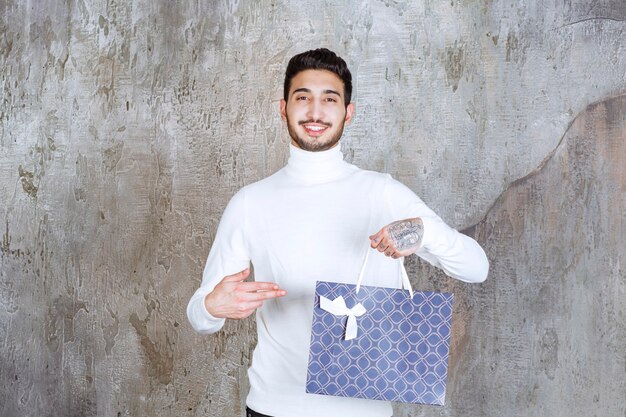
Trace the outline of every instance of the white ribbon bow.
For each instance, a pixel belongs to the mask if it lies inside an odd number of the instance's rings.
[[[351,308],[347,308],[345,301],[341,295],[334,300],[331,300],[323,296],[320,296],[320,308],[336,316],[341,316],[348,315],[345,336],[345,340],[350,340],[356,337],[358,332],[358,327],[356,317],[359,317],[367,311],[360,302]]]

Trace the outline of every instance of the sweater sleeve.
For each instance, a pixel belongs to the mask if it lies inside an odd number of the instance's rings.
[[[214,333],[220,330],[226,319],[213,317],[206,309],[204,302],[205,298],[224,277],[241,271],[248,267],[250,263],[249,249],[245,235],[246,212],[245,203],[245,192],[243,188],[233,197],[227,206],[220,221],[216,235],[205,266],[201,284],[189,301],[187,308],[188,319],[194,329],[198,332],[204,334]]]
[[[416,254],[431,264],[442,269],[449,276],[465,282],[482,282],[487,278],[489,263],[485,253],[478,243],[473,239],[461,233],[450,227],[437,215],[416,195],[406,186],[389,176],[387,180],[385,191],[390,210],[396,220],[418,217],[422,219],[424,230],[421,247],[417,250]]]

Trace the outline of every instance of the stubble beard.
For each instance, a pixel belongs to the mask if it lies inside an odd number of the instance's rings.
[[[345,122],[342,121],[334,135],[327,140],[323,141],[317,140],[320,138],[314,138],[304,139],[298,136],[297,132],[293,127],[287,115],[286,117],[288,132],[290,136],[298,145],[303,150],[311,152],[318,152],[328,150],[337,144],[342,136]],[[300,122],[299,124],[307,123],[313,121],[308,121],[306,122]],[[332,125],[328,125],[328,130],[332,128]],[[315,121],[318,123],[329,124],[319,121]]]

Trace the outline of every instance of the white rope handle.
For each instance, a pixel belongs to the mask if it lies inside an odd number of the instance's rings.
[[[408,290],[412,299],[414,294],[404,265],[404,260],[401,256],[398,260],[400,263],[400,271],[402,282],[403,289]],[[358,294],[363,279],[364,273],[369,255],[371,249],[368,244],[361,269],[357,280],[356,289],[356,293]]]

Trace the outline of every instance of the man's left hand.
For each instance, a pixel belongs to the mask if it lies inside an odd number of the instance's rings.
[[[371,247],[386,255],[395,259],[415,253],[421,246],[423,234],[423,221],[419,218],[412,218],[393,222],[387,225],[375,234],[370,237],[371,243]]]

